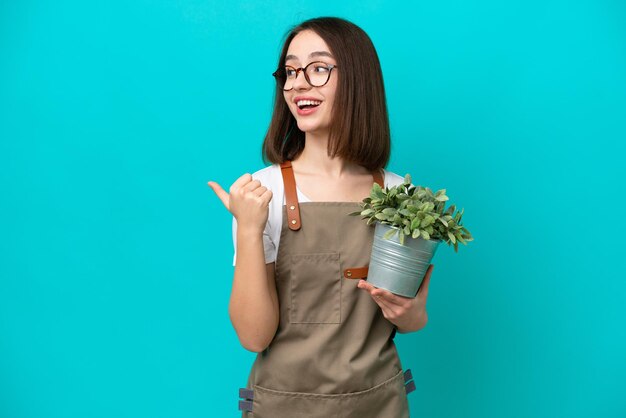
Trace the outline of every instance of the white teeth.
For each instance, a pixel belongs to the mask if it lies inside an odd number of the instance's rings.
[[[300,100],[297,103],[296,102],[297,106],[301,107],[305,105],[317,105],[321,104],[321,101],[307,100]]]

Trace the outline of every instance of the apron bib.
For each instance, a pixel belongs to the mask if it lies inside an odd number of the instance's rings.
[[[395,326],[384,318],[380,309],[367,292],[357,288],[358,279],[366,277],[373,239],[374,229],[359,217],[347,215],[361,208],[358,202],[298,202],[291,161],[281,164],[286,202],[283,208],[283,222],[275,269],[275,275],[280,311],[280,319],[276,334],[267,349],[257,355],[249,376],[247,388],[240,390],[240,408],[245,418],[327,418],[331,417],[386,418],[409,418],[406,394],[414,388],[409,371],[403,373],[394,342]],[[377,171],[372,177],[383,187],[382,175]]]

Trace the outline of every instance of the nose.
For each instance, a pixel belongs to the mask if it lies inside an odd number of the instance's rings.
[[[305,69],[298,69],[297,72],[296,77],[293,83],[293,87],[295,90],[299,90],[306,89],[310,86],[305,77],[304,70]]]

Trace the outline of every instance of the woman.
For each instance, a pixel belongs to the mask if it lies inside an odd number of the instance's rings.
[[[425,326],[427,319],[425,307],[432,264],[429,268],[416,298],[405,298],[371,286],[365,281],[373,237],[373,228],[357,217],[346,215],[359,209],[359,201],[368,196],[374,181],[389,186],[402,183],[403,178],[384,169],[390,154],[389,126],[382,75],[376,51],[368,36],[356,25],[340,18],[317,18],[305,21],[291,30],[283,46],[275,76],[277,83],[273,117],[263,145],[263,157],[274,164],[252,174],[245,174],[233,183],[228,194],[215,181],[209,184],[233,216],[233,239],[236,249],[234,278],[229,310],[232,323],[243,346],[258,354],[249,377],[247,388],[240,391],[240,408],[247,417],[408,417],[405,378],[393,340],[395,333],[416,331]]]

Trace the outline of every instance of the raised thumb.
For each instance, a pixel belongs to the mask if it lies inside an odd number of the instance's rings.
[[[207,184],[215,193],[222,202],[225,207],[229,210],[229,194],[225,191],[223,189],[218,183],[211,181],[210,180]]]

